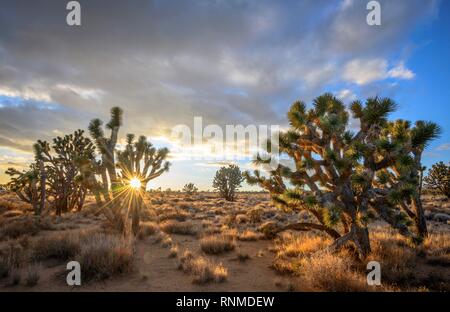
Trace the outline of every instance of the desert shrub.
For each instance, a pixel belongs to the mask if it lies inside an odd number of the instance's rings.
[[[228,201],[234,201],[235,199],[237,189],[240,187],[243,180],[242,174],[238,166],[234,165],[230,165],[227,167],[222,167],[217,171],[213,181],[213,188],[218,191],[221,197]]]
[[[74,237],[69,235],[65,235],[61,237],[56,236],[46,237],[41,238],[34,242],[32,246],[31,257],[32,261],[41,261],[45,260],[54,259],[63,261],[71,259],[80,251],[80,244],[78,240]]]
[[[237,224],[248,223],[250,222],[250,218],[247,215],[243,214],[238,214],[237,216],[236,214],[235,221]]]
[[[202,251],[208,254],[219,254],[234,250],[234,249],[236,245],[235,241],[229,237],[225,235],[213,235],[211,236],[205,237],[200,240],[200,246]]]
[[[264,210],[260,208],[256,208],[252,209],[247,212],[247,216],[248,216],[251,222],[256,223],[261,222],[263,214],[264,214]]]
[[[242,241],[255,241],[259,239],[260,239],[261,235],[260,234],[250,230],[245,230],[244,232],[238,235],[238,239]]]
[[[185,272],[193,275],[193,283],[200,284],[204,284],[210,282],[222,282],[226,280],[228,275],[227,269],[221,264],[216,264],[210,261],[203,257],[194,257],[189,251],[185,251],[179,259],[179,268]]]
[[[86,280],[101,280],[109,278],[114,275],[126,273],[131,271],[133,267],[134,252],[131,241],[127,240],[122,237],[114,235],[96,234],[95,235],[87,236],[82,240],[81,251],[77,257],[83,271],[83,278]]]
[[[140,229],[138,234],[138,238],[141,239],[143,239],[154,234],[159,230],[158,225],[154,222],[141,222],[140,225]]]
[[[196,231],[193,224],[190,222],[180,222],[173,220],[167,220],[163,222],[160,225],[161,230],[165,232],[170,234],[189,235],[195,235]]]

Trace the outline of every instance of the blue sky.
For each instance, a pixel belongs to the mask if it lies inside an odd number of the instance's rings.
[[[205,125],[287,125],[286,112],[293,101],[301,99],[308,103],[323,92],[332,92],[348,103],[354,99],[363,99],[375,95],[392,97],[399,104],[399,110],[391,116],[415,121],[421,119],[437,122],[444,130],[441,138],[433,142],[425,153],[424,164],[429,167],[433,162],[450,160],[450,121],[448,117],[450,69],[450,2],[435,0],[382,0],[382,26],[371,27],[366,24],[366,0],[273,1],[269,0],[227,1],[108,1],[107,7],[102,0],[82,1],[82,26],[75,28],[65,25],[65,4],[48,0],[3,0],[0,13],[0,184],[8,180],[3,173],[9,166],[24,168],[32,158],[31,145],[38,139],[50,140],[54,136],[87,127],[90,119],[97,117],[107,120],[110,106],[121,106],[125,112],[121,140],[129,132],[146,135],[158,146],[167,146],[174,151],[171,170],[149,186],[177,189],[192,181],[202,189],[210,189],[214,173],[223,161],[185,159],[192,151],[177,151],[177,142],[169,136],[174,126],[181,124],[192,126],[194,116],[202,116]],[[244,169],[251,168],[247,159],[237,162]]]

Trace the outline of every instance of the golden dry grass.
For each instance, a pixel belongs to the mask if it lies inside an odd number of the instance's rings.
[[[184,272],[193,275],[193,279],[192,282],[196,284],[204,284],[210,282],[223,282],[227,279],[228,275],[228,271],[221,263],[217,264],[203,257],[196,257],[189,252],[190,251],[186,251],[179,258],[179,263],[178,267]]]
[[[219,235],[214,235],[205,237],[200,240],[200,244],[201,250],[207,254],[220,254],[234,250],[236,245],[234,239],[226,235],[221,234]]]

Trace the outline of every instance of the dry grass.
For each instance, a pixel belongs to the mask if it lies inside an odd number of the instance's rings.
[[[400,235],[390,231],[385,231],[381,232],[375,232],[371,233],[371,242],[372,252],[367,260],[370,261],[374,260],[379,262],[382,268],[383,280],[394,284],[408,284],[414,281],[416,273],[415,269],[417,262],[417,256],[416,252],[408,240]]]
[[[47,224],[42,224],[39,220],[32,217],[26,217],[24,218],[18,219],[10,221],[3,221],[3,224],[0,225],[0,237],[7,238],[12,238],[14,239],[24,235],[28,235],[33,236],[42,230],[48,228]]]
[[[185,251],[181,257],[179,257],[179,269],[186,273],[192,274],[193,278],[192,282],[196,284],[204,284],[210,282],[224,282],[228,276],[228,272],[226,268],[221,264],[216,264],[207,259],[203,257],[196,257],[192,255],[189,251]]]
[[[40,265],[32,265],[28,267],[27,270],[25,278],[25,285],[28,287],[33,287],[37,285],[40,279],[40,272],[41,268]]]
[[[195,228],[193,224],[190,222],[180,222],[173,220],[167,220],[163,222],[160,225],[161,230],[165,232],[170,234],[189,235],[194,235],[197,233]]]
[[[425,240],[423,245],[427,258],[427,262],[431,265],[437,265],[446,267],[450,266],[450,240],[447,234],[440,233],[438,234],[430,234]]]
[[[31,257],[32,261],[41,261],[53,259],[58,260],[65,261],[73,258],[79,253],[81,248],[80,243],[78,237],[74,237],[73,235],[64,235],[62,236],[52,236],[38,239],[32,244]]]
[[[308,256],[315,252],[316,252],[325,248],[331,244],[331,240],[327,237],[307,234],[301,234],[299,235],[285,235],[280,239],[276,241],[275,250],[278,257],[301,257]]]
[[[352,264],[353,264],[350,256],[341,254],[339,255],[327,253],[322,253],[322,254],[302,259],[297,270],[300,277],[299,287],[310,288],[305,290],[322,291],[343,292],[366,291],[375,290],[373,286],[367,285],[366,277],[353,269]]]
[[[126,273],[132,271],[133,267],[134,252],[132,242],[119,236],[102,234],[89,235],[83,239],[81,251],[77,257],[83,271],[83,276],[84,280],[101,280],[106,279],[114,275]]]
[[[261,234],[255,232],[250,230],[245,230],[245,231],[237,236],[238,240],[243,241],[256,241],[260,239],[261,238]]]
[[[205,237],[200,240],[200,244],[201,250],[207,254],[220,254],[231,251],[235,249],[236,245],[235,241],[228,236],[222,234],[220,235],[214,235]]]
[[[142,222],[140,225],[138,236],[139,239],[144,239],[149,236],[154,235],[159,229],[158,225],[154,222]]]
[[[0,278],[4,278],[10,276],[16,269],[20,267],[23,262],[24,262],[25,254],[23,250],[20,246],[16,246],[11,244],[5,248],[0,251]]]

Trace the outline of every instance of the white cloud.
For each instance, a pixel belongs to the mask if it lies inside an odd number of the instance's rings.
[[[391,78],[405,79],[408,80],[413,79],[415,76],[415,74],[409,69],[404,66],[404,62],[400,62],[399,65],[389,70],[388,75]]]
[[[445,143],[443,144],[442,144],[436,148],[436,151],[449,151],[450,149],[450,143]]]
[[[72,92],[84,99],[87,100],[100,100],[105,94],[105,92],[99,89],[95,89],[83,88],[75,85],[63,84],[58,84],[54,87],[58,90],[67,91]]]
[[[357,96],[351,90],[347,89],[342,89],[336,94],[337,98],[338,98],[344,101],[345,102],[350,102],[356,100]]]
[[[39,89],[42,89],[38,86],[31,85],[27,85],[19,89],[15,89],[10,87],[4,86],[5,87],[0,87],[0,95],[10,97],[19,97],[25,100],[31,100],[47,102],[51,102],[51,98],[49,94],[46,92]]]
[[[375,81],[383,80],[389,78],[405,79],[408,80],[414,78],[415,74],[411,70],[406,68],[403,62],[400,62],[399,65],[389,70],[388,67],[388,62],[382,58],[376,58],[374,59],[355,59],[348,62],[344,67],[343,79],[347,81],[355,83],[359,85],[365,85]]]

